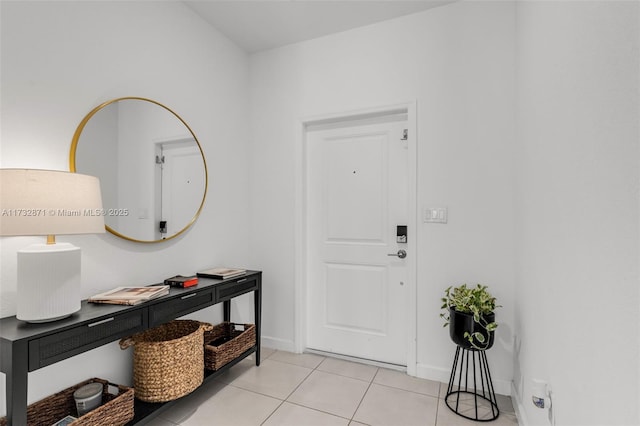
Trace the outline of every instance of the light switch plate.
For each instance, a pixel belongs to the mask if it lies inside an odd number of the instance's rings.
[[[447,223],[448,209],[445,207],[436,208],[430,207],[423,209],[423,222],[428,223]]]

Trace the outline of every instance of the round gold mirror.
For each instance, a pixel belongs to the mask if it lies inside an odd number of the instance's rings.
[[[98,213],[104,215],[106,230],[118,236],[135,242],[157,242],[174,238],[188,229],[196,220],[203,206],[207,190],[207,168],[203,151],[195,135],[183,119],[169,108],[153,100],[137,97],[123,97],[106,102],[96,107],[83,118],[73,137],[70,153],[70,171],[95,176],[100,179],[104,209]]]

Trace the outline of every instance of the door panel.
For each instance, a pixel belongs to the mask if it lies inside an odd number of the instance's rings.
[[[322,178],[325,183],[325,215],[327,222],[327,239],[331,241],[370,241],[383,242],[386,223],[386,190],[383,186],[386,181],[386,157],[384,139],[387,135],[381,134],[370,135],[347,135],[326,140],[323,153],[324,171]]]
[[[382,335],[386,334],[386,268],[380,266],[343,264],[326,264],[326,326],[331,328],[364,333],[374,333]],[[351,306],[356,300],[367,305],[368,309],[362,311],[355,315]]]
[[[406,243],[396,243],[396,225],[407,225],[407,146],[402,137],[406,121],[362,125],[354,124],[332,129],[307,132],[307,297],[307,347],[319,350],[401,365],[407,365],[407,303],[404,283],[407,277],[407,261],[387,255],[407,248]]]

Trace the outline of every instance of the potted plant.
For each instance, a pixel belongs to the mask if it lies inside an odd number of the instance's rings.
[[[487,287],[479,284],[475,287],[471,288],[464,284],[456,287],[451,286],[445,290],[445,296],[442,300],[442,309],[446,311],[439,315],[445,320],[444,326],[449,326],[451,339],[459,346],[469,349],[486,350],[492,346],[494,341],[494,332],[497,327],[494,309],[501,306],[496,304],[496,299],[489,292]]]

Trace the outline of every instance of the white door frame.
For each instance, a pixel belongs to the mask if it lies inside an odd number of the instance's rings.
[[[417,261],[418,257],[417,246],[418,225],[417,198],[417,136],[416,101],[412,101],[383,106],[300,118],[296,124],[295,169],[296,178],[295,221],[295,282],[294,345],[296,352],[301,353],[306,349],[306,308],[307,284],[306,279],[307,265],[306,261],[307,257],[306,215],[307,179],[306,161],[307,145],[306,133],[309,125],[327,122],[346,121],[401,112],[407,112],[408,138],[408,171],[409,189],[408,224],[407,263],[408,272],[407,323],[407,375],[417,376]]]

